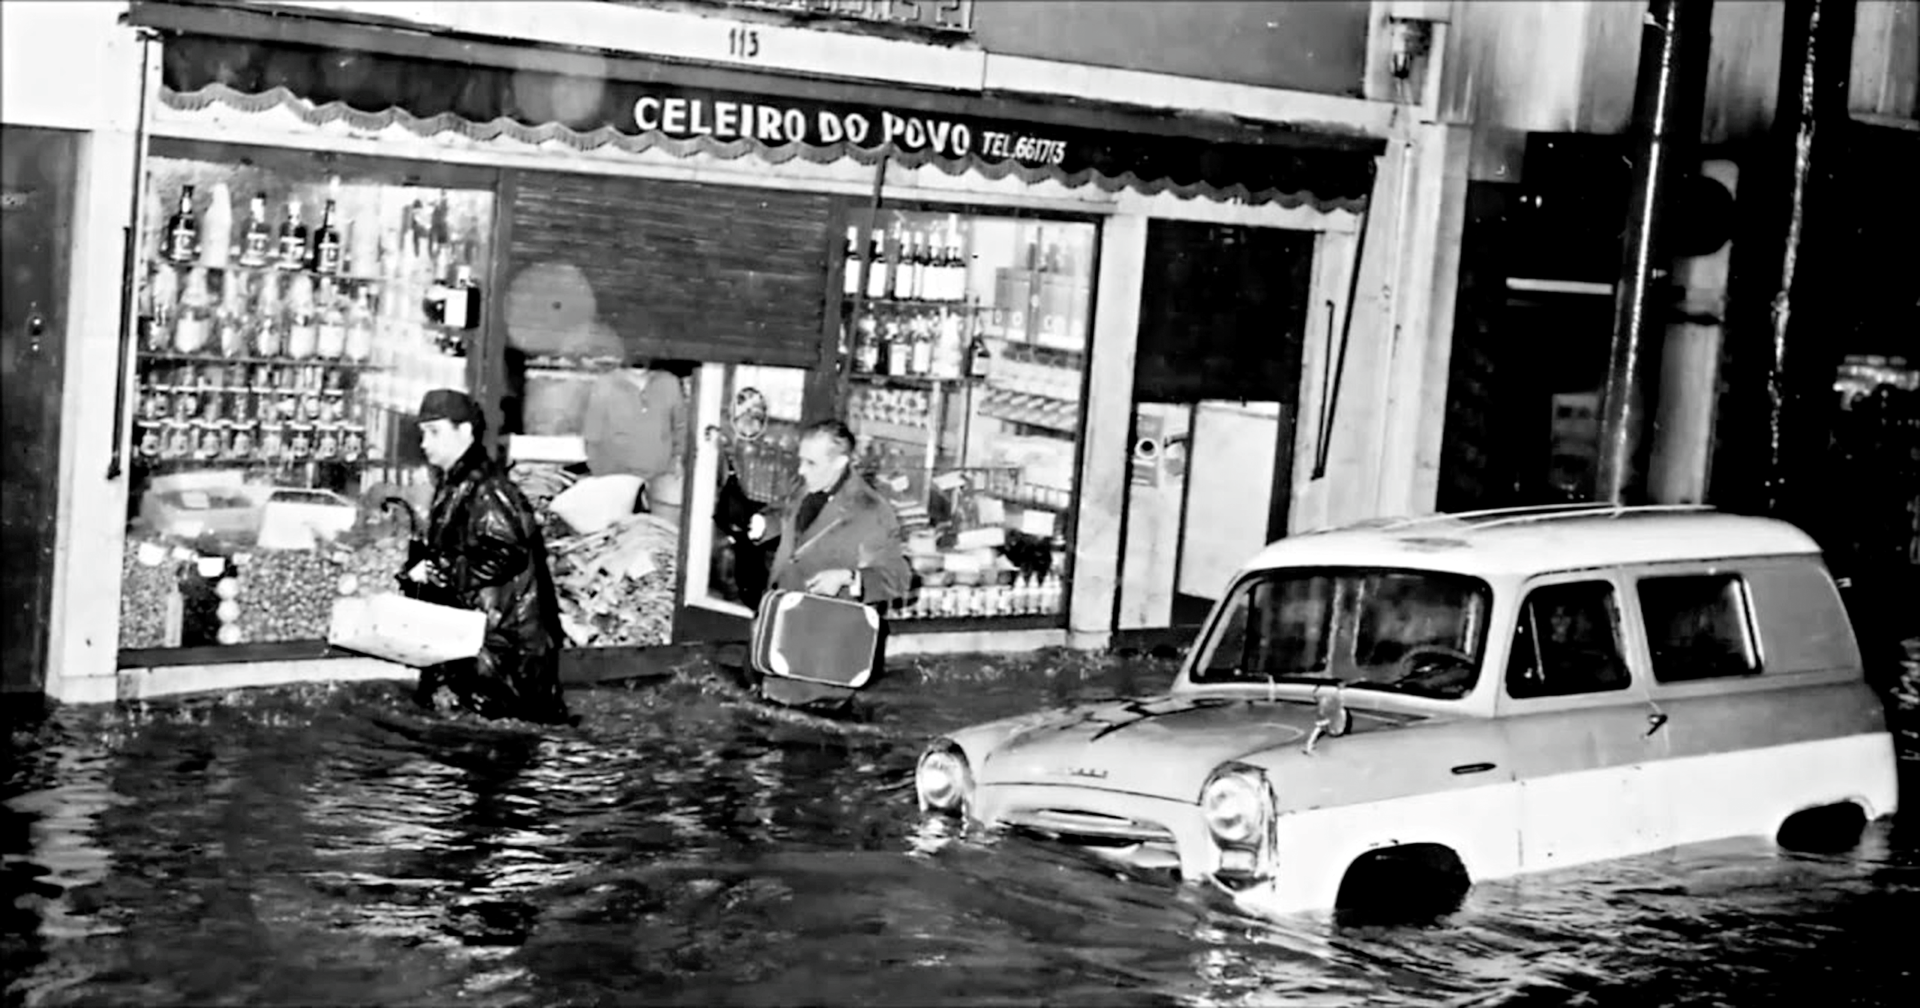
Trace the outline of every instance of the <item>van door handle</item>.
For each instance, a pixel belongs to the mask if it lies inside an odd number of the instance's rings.
[[[1645,737],[1650,737],[1656,732],[1660,730],[1669,720],[1669,716],[1662,712],[1655,712],[1648,715],[1648,721],[1650,726]]]

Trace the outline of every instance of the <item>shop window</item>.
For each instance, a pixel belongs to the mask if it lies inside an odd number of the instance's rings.
[[[842,296],[842,346],[849,359],[848,422],[860,439],[860,467],[897,509],[916,576],[916,591],[893,611],[902,621],[1025,616],[1056,618],[1064,612],[1089,328],[1097,229],[1092,223],[907,211],[882,212],[863,236],[857,224],[846,233]]]
[[[1673,682],[1746,675],[1761,671],[1753,641],[1745,588],[1742,579],[1736,574],[1704,574],[1643,578],[1636,585],[1643,620],[1646,625],[1653,672],[1657,682]]]
[[[1618,612],[1611,584],[1595,581],[1546,586],[1531,591],[1521,609],[1506,673],[1508,695],[1518,699],[1586,694],[1624,689],[1630,681],[1620,645]]]
[[[390,590],[405,558],[409,529],[399,500],[424,517],[432,490],[413,415],[425,390],[469,387],[468,349],[479,344],[479,280],[489,275],[494,194],[485,188],[445,188],[281,151],[222,160],[180,155],[152,157],[137,260],[138,346],[130,406],[134,446],[122,588],[120,646],[129,649],[323,640],[334,598]]]

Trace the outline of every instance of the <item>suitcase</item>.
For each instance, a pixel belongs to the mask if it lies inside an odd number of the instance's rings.
[[[877,610],[860,602],[792,591],[774,590],[763,595],[753,624],[749,660],[755,671],[767,675],[856,689],[870,681],[878,656],[881,621]]]

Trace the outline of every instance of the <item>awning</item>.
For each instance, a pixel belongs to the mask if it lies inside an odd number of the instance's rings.
[[[165,32],[162,102],[175,109],[200,109],[216,103],[251,113],[284,108],[316,126],[342,121],[356,130],[377,131],[399,125],[423,137],[456,133],[481,142],[503,137],[531,143],[736,158],[750,154],[777,164],[798,157],[821,164],[847,159],[870,165],[885,156],[910,167],[932,164],[943,171],[1138,192],[1359,211],[1369,195],[1382,139],[1268,123],[1063,100],[1052,102],[760,73],[447,37],[415,29],[217,4],[135,0],[128,20]]]

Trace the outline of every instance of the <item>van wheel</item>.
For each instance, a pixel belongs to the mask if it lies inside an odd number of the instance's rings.
[[[1335,922],[1344,926],[1427,924],[1458,909],[1471,885],[1467,871],[1455,852],[1439,844],[1410,844],[1371,851],[1356,860],[1344,876],[1336,899]]]
[[[1782,849],[1810,853],[1835,854],[1850,851],[1858,845],[1864,833],[1867,822],[1864,810],[1854,802],[1842,802],[1802,810],[1789,817],[1781,826],[1776,837],[1776,842]]]

